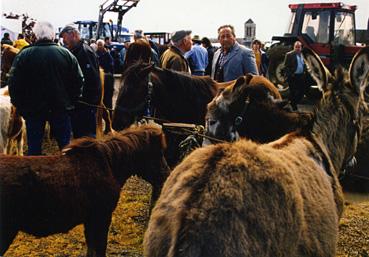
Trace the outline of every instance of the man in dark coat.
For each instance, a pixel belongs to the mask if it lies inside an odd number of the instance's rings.
[[[73,54],[77,59],[83,73],[85,80],[81,101],[84,103],[77,103],[75,110],[71,113],[71,117],[73,133],[74,138],[77,138],[85,136],[92,137],[96,137],[96,107],[93,106],[100,104],[101,94],[101,85],[98,61],[94,50],[88,45],[81,40],[80,33],[74,26],[67,26],[58,34],[63,38],[63,42],[66,46]]]
[[[191,50],[192,45],[191,32],[190,30],[181,30],[173,33],[171,39],[172,46],[164,52],[161,57],[161,67],[186,73],[190,73],[189,64],[187,60],[184,56],[185,53]]]
[[[302,45],[300,41],[296,41],[294,44],[294,50],[287,53],[285,57],[284,63],[285,67],[285,73],[289,87],[290,92],[289,95],[290,102],[293,110],[297,110],[297,105],[303,98],[305,93],[308,88],[308,84],[306,80],[307,71],[307,67],[304,61],[303,55],[301,54],[302,49]]]
[[[69,51],[59,46],[53,42],[55,33],[52,24],[45,22],[37,22],[33,30],[37,41],[31,46],[24,47],[20,53],[16,56],[12,67],[10,71],[9,82],[9,91],[12,103],[24,118],[26,122],[28,150],[28,155],[42,155],[42,141],[44,133],[44,128],[47,120],[50,124],[51,130],[58,143],[60,149],[70,143],[71,128],[70,117],[68,112],[73,110],[77,101],[81,96],[83,85],[83,75],[76,59]]]
[[[7,32],[5,32],[2,39],[1,40],[1,44],[4,44],[13,45],[13,43],[11,39],[10,38],[10,34]]]

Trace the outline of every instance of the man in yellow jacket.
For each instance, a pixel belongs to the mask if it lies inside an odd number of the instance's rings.
[[[18,36],[17,40],[14,41],[13,46],[14,47],[20,50],[24,47],[29,45],[29,43],[24,39],[24,35],[22,34],[18,34]]]

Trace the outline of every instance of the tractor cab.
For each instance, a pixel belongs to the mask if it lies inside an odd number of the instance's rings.
[[[351,61],[353,54],[357,52],[355,37],[355,14],[356,6],[350,5],[345,5],[341,3],[321,3],[319,4],[293,4],[289,5],[291,12],[291,17],[288,30],[285,36],[292,36],[301,41],[304,45],[309,47],[319,54],[324,64],[329,68],[333,68],[334,64],[344,64],[348,65]]]
[[[269,79],[276,84],[283,85],[282,88],[286,88],[283,76],[283,62],[286,52],[292,50],[294,42],[298,40],[302,42],[303,46],[310,48],[318,54],[328,69],[332,70],[338,65],[348,66],[354,55],[360,48],[356,43],[355,17],[356,5],[346,5],[339,2],[337,3],[320,3],[298,4],[290,4],[291,15],[288,24],[287,32],[282,36],[275,36],[271,39],[278,42],[271,47],[268,53],[270,60],[268,72]]]

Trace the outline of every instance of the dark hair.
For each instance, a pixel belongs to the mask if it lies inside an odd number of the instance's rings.
[[[211,42],[207,37],[203,37],[201,40],[201,43],[205,45],[207,48],[212,46]]]
[[[262,44],[260,40],[256,39],[254,41],[253,39],[252,45],[257,44],[260,46],[262,46]]]
[[[143,39],[137,39],[136,41],[130,44],[126,52],[126,54],[123,66],[124,68],[125,69],[130,66],[134,63],[138,61],[143,61],[141,62],[149,63],[151,59],[152,51],[151,52],[151,47],[147,40]]]
[[[5,32],[3,36],[5,38],[9,38],[10,34],[7,32]]]
[[[227,25],[223,25],[219,27],[217,31],[218,31],[218,35],[219,34],[221,29],[228,28],[230,29],[233,36],[236,37],[235,32],[235,30],[233,26],[228,24]]]

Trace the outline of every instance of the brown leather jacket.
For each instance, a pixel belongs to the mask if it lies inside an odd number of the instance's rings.
[[[161,67],[182,72],[186,72],[189,73],[189,66],[188,62],[183,55],[179,49],[174,46],[172,46],[164,52],[161,57]]]

